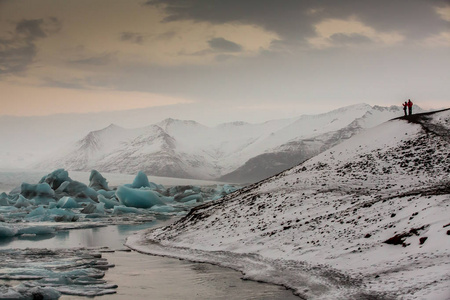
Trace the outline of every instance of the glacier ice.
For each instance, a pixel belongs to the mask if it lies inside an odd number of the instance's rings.
[[[165,204],[160,198],[157,193],[150,190],[141,190],[129,188],[130,187],[121,186],[116,190],[116,195],[119,199],[120,203],[126,206],[138,208],[149,208],[155,205],[163,205]]]
[[[0,250],[0,279],[7,280],[21,280],[21,284],[16,286],[0,285],[0,299],[59,299],[61,294],[85,296],[91,297],[115,293],[117,285],[107,283],[103,278],[106,270],[115,266],[109,263],[94,249],[77,248],[69,249],[57,249],[55,250],[26,248],[28,249],[16,249]]]
[[[16,235],[17,233],[17,229],[9,226],[7,226],[0,224],[0,239],[5,238],[12,237]]]
[[[231,188],[220,186],[175,186],[166,188],[162,185],[150,182],[146,174],[139,171],[132,184],[124,184],[116,188],[110,188],[106,179],[97,171],[93,170],[89,177],[89,185],[71,179],[68,172],[61,168],[43,176],[37,184],[24,183],[9,193],[0,193],[0,241],[7,243],[16,240],[38,240],[51,238],[58,231],[79,228],[89,228],[113,224],[148,223],[156,220],[165,220],[171,216],[183,216],[193,207],[204,201],[212,201],[225,195]],[[13,249],[9,251],[0,250],[0,280],[21,280],[21,285],[11,286],[0,283],[0,299],[32,299],[34,295],[40,299],[58,299],[61,294],[93,297],[114,293],[116,286],[103,281],[104,270],[110,267],[105,261],[91,255],[92,249],[60,250]],[[28,255],[33,255],[30,260]]]
[[[20,194],[24,197],[28,199],[31,199],[38,196],[52,198],[56,195],[55,194],[54,190],[50,187],[50,185],[46,183],[30,184],[26,183],[22,183],[21,188],[21,192]]]
[[[109,189],[107,181],[97,170],[92,170],[89,179],[89,187],[93,188],[95,190],[104,190],[108,191]]]
[[[166,188],[162,185],[150,182],[145,173],[139,172],[131,184],[124,184],[115,189],[109,187],[106,179],[97,171],[93,170],[89,177],[89,186],[81,182],[73,180],[69,177],[69,173],[63,169],[58,169],[42,177],[38,184],[22,183],[20,187],[13,192],[0,194],[0,220],[11,223],[24,221],[31,222],[76,222],[89,221],[101,222],[109,224],[119,222],[121,218],[126,218],[125,214],[133,214],[154,216],[171,214],[176,215],[184,214],[192,207],[199,203],[216,200],[237,188],[230,185],[202,187],[189,185],[181,186],[174,186]]]
[[[187,193],[179,194],[175,195],[174,199],[178,202],[188,202],[192,201],[199,202],[203,202],[203,198],[201,194],[193,193],[189,192]]]
[[[115,198],[111,198],[109,199],[102,195],[98,195],[98,201],[101,203],[103,203],[105,208],[110,209],[114,208],[114,206],[120,205],[119,200],[118,202]]]
[[[31,201],[27,199],[21,195],[20,194],[18,199],[14,205],[14,207],[18,208],[27,207],[31,205],[32,205]]]
[[[62,198],[56,203],[57,207],[62,208],[78,208],[81,206],[73,198],[66,196]]]
[[[133,188],[150,187],[150,184],[147,175],[141,171],[139,171],[132,184],[131,185],[132,189]]]
[[[53,227],[45,226],[29,226],[31,227],[20,228],[17,232],[18,235],[28,234],[39,235],[44,235],[53,234],[55,233],[55,229]]]
[[[120,205],[119,206],[115,206],[113,210],[113,215],[118,215],[132,213],[138,214],[142,213],[139,209],[132,207],[128,207]]]
[[[58,169],[56,170],[41,178],[42,179],[38,182],[41,183],[47,183],[54,190],[58,189],[62,183],[66,182],[72,182],[73,180],[68,176],[68,172],[66,170],[62,169]]]

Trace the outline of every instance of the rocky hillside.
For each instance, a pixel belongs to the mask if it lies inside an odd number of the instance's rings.
[[[171,226],[144,232],[129,239],[128,244],[139,251],[217,263],[243,271],[246,277],[277,283],[293,288],[297,294],[307,299],[450,299],[450,109],[437,112],[420,114],[395,119],[363,132],[291,169],[245,188],[215,203],[196,208],[187,216]]]

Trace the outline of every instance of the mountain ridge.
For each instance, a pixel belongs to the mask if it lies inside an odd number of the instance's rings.
[[[296,118],[274,120],[256,124],[241,122],[231,122],[209,127],[192,120],[180,120],[169,118],[155,124],[135,129],[126,129],[113,124],[101,130],[91,132],[75,146],[62,154],[39,163],[33,166],[39,168],[45,167],[62,168],[75,171],[87,171],[94,169],[105,172],[136,173],[143,169],[151,175],[214,180],[233,182],[255,182],[301,162],[321,152],[364,129],[401,114],[401,108],[394,106],[386,108],[364,104],[358,104],[315,115],[303,115]],[[81,141],[91,143],[91,147],[82,148],[78,145]],[[171,167],[163,168],[164,163]],[[155,145],[150,145],[151,140]]]

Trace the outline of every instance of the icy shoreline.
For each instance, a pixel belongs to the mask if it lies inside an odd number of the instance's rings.
[[[225,251],[205,251],[189,248],[164,246],[157,242],[146,237],[147,230],[143,230],[127,238],[125,245],[133,250],[144,254],[188,260],[194,262],[207,263],[233,269],[242,273],[242,279],[279,285],[291,290],[302,299],[344,299],[369,299],[373,300],[392,299],[383,293],[367,292],[360,280],[352,278],[325,265],[313,265],[305,262],[283,259],[272,259],[249,253],[236,253]]]

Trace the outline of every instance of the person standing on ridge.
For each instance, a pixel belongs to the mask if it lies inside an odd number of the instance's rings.
[[[408,114],[411,115],[412,113],[412,108],[413,104],[409,98],[407,103],[408,109]]]
[[[403,106],[404,116],[407,116],[407,111],[408,105],[406,101],[402,104]]]

